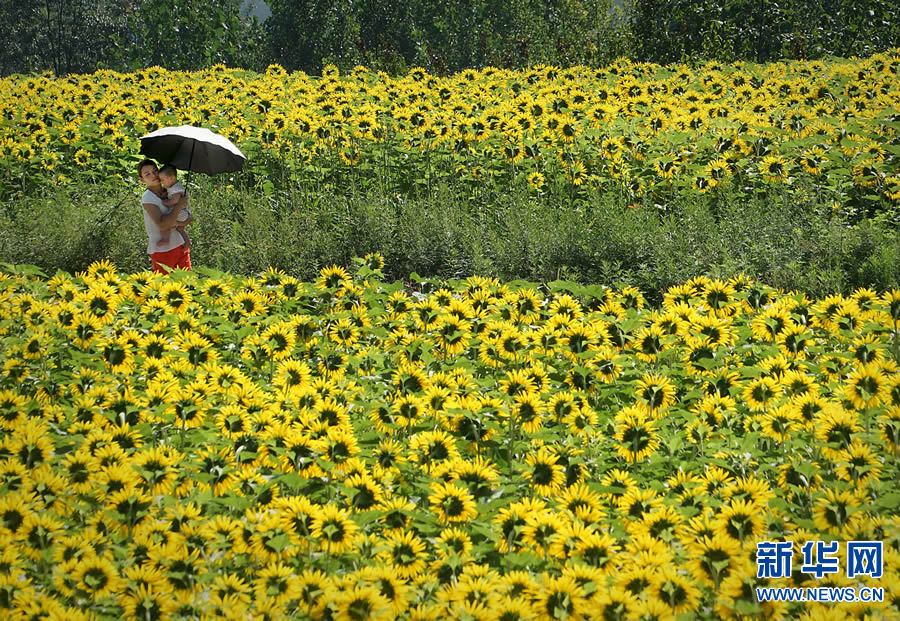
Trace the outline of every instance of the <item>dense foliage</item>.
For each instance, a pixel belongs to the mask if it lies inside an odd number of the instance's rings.
[[[623,55],[633,60],[662,63],[705,60],[766,62],[787,59],[820,59],[829,56],[867,56],[900,45],[900,6],[889,0],[750,1],[692,0],[520,0],[513,2],[498,0],[428,2],[421,0],[349,0],[340,4],[325,0],[270,0],[271,15],[262,24],[247,15],[247,5],[239,0],[200,0],[189,2],[170,0],[106,0],[100,3],[83,0],[23,0],[0,4],[0,22],[9,34],[0,53],[0,75],[50,70],[59,75],[103,69],[126,71],[157,64],[169,69],[200,70],[219,63],[258,71],[275,62],[288,69],[317,73],[331,63],[346,71],[358,64],[400,75],[416,65],[438,75],[487,66],[521,69],[536,64],[603,66]]]
[[[765,62],[787,59],[818,59],[830,56],[866,56],[900,44],[900,4],[890,0],[739,0],[724,2],[717,0],[636,0],[630,22],[633,43],[632,58],[663,63],[690,60],[750,61]]]
[[[900,439],[900,293],[866,290],[817,300],[777,291],[743,277],[726,281],[698,278],[669,290],[661,306],[649,309],[639,291],[555,282],[545,287],[480,278],[446,282],[422,280],[410,287],[383,282],[381,256],[356,260],[354,274],[336,266],[322,270],[316,282],[303,282],[273,269],[250,279],[217,272],[120,275],[110,263],[94,263],[86,273],[46,276],[15,267],[0,276],[0,605],[0,611],[74,619],[99,618],[557,619],[732,618],[890,618],[898,613],[900,541],[897,488]],[[847,578],[844,571],[817,579],[800,570],[801,546],[811,541],[884,541],[884,576]],[[862,604],[759,604],[752,589],[764,586],[883,587],[885,601]],[[784,579],[757,578],[756,543],[767,539],[794,543],[794,572]]]
[[[417,0],[364,0],[337,5],[327,0],[315,0],[299,4],[288,0],[276,0],[269,3],[273,13],[266,23],[272,49],[272,60],[287,68],[319,73],[325,65],[333,64],[345,70],[360,64],[394,73],[418,66],[440,75],[465,69],[490,66],[519,68],[538,63],[565,65],[606,63],[627,52],[626,10],[610,0],[526,0],[511,2],[501,0],[432,2]]]
[[[100,2],[85,0],[18,0],[0,5],[0,22],[7,33],[0,51],[0,74],[52,72],[58,75],[73,73],[89,73],[99,69],[133,70],[155,65],[188,70],[206,68],[220,62],[237,67],[264,67],[264,32],[259,24],[240,13],[241,0],[193,0],[189,2],[138,0],[107,0]]]

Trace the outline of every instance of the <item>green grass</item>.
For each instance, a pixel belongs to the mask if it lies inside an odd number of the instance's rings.
[[[375,188],[311,189],[282,182],[267,194],[239,177],[232,186],[223,179],[196,175],[191,193],[195,221],[191,226],[193,263],[247,275],[275,266],[303,279],[312,279],[321,267],[332,264],[348,265],[352,257],[380,251],[387,259],[386,276],[400,280],[415,272],[423,276],[462,277],[473,274],[538,282],[565,279],[582,282],[638,285],[652,300],[668,287],[700,274],[724,278],[743,272],[779,288],[802,290],[815,297],[867,285],[884,291],[900,284],[900,241],[896,225],[884,216],[848,224],[812,195],[808,201],[790,200],[776,189],[749,198],[735,194],[673,196],[664,206],[647,201],[632,208],[619,195],[551,193],[541,196],[492,190],[474,194],[446,183],[419,194],[386,193]],[[140,188],[119,182],[119,186],[79,185],[10,200],[0,211],[0,262],[37,265],[46,272],[82,270],[93,261],[106,258],[127,272],[149,267],[139,201]]]

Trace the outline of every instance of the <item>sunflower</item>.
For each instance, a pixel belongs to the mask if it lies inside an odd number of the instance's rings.
[[[496,542],[496,548],[502,555],[520,550],[524,542],[522,534],[524,528],[527,524],[527,517],[533,513],[546,509],[546,502],[539,500],[526,498],[522,501],[515,502],[506,507],[501,508],[495,515],[493,521],[500,531],[500,535]]]
[[[93,478],[98,469],[98,462],[88,451],[82,450],[68,454],[63,463],[63,472],[68,484],[68,488],[76,493],[86,493],[90,491],[93,486]]]
[[[38,561],[45,551],[52,549],[57,539],[63,532],[63,525],[52,513],[46,512],[30,513],[25,517],[20,529],[17,529],[17,537],[21,543],[19,548],[31,561]]]
[[[253,599],[256,603],[256,607],[258,612],[260,602],[270,599],[274,600],[277,604],[282,605],[289,601],[298,599],[300,594],[299,577],[295,575],[291,567],[279,561],[274,561],[261,568],[251,586],[253,593]]]
[[[553,577],[545,574],[537,591],[531,593],[538,616],[547,619],[561,619],[578,618],[590,608],[582,590],[571,576]]]
[[[51,338],[48,332],[43,329],[38,328],[30,330],[30,334],[26,335],[24,343],[21,346],[21,355],[24,360],[37,360],[47,355],[51,342]]]
[[[653,421],[650,416],[651,412],[643,406],[636,406],[623,409],[615,417],[616,424],[615,429],[616,450],[620,457],[632,462],[640,461],[648,457],[656,451],[659,446],[659,438]]]
[[[720,317],[719,314],[726,314],[729,307],[724,307],[713,314],[696,316],[692,322],[691,329],[691,340],[694,341],[706,342],[713,346],[733,346],[736,338],[735,332],[731,325],[731,320],[727,317]]]
[[[569,412],[562,421],[573,435],[577,437],[588,437],[594,433],[599,423],[599,417],[592,407],[585,401],[569,411]]]
[[[854,411],[845,409],[836,404],[832,404],[815,417],[814,424],[816,437],[821,443],[821,449],[824,455],[835,460],[839,455],[841,450],[847,449],[851,444],[853,435],[863,429],[858,420],[858,414]]]
[[[856,368],[851,372],[844,385],[844,396],[858,410],[863,410],[877,406],[888,399],[890,394],[890,386],[881,366],[876,363],[869,363]]]
[[[819,392],[819,387],[813,376],[804,370],[796,369],[790,369],[783,374],[780,381],[784,389],[783,394],[789,397],[791,402],[796,402],[803,398],[815,398]]]
[[[547,404],[547,412],[551,414],[556,422],[562,422],[572,414],[577,413],[579,406],[579,401],[571,391],[556,391],[550,398]]]
[[[467,321],[465,319],[451,315],[447,315],[438,320],[435,334],[437,342],[443,354],[449,357],[455,356],[463,352],[468,346],[470,333]]]
[[[529,480],[531,485],[537,494],[544,496],[549,496],[559,490],[565,481],[564,469],[557,462],[558,458],[556,454],[547,447],[543,447],[536,452],[529,452],[524,461],[530,467],[523,472],[525,478]]]
[[[545,183],[545,178],[543,174],[539,172],[535,171],[528,174],[527,178],[527,182],[530,187],[535,190],[540,190],[544,187]]]
[[[303,389],[309,385],[312,375],[308,365],[304,362],[291,359],[287,359],[279,362],[272,380],[273,385],[282,389],[286,395],[299,396],[303,391]],[[221,371],[217,369],[217,374],[216,378],[212,380],[216,385],[220,385],[222,380],[230,382],[238,376],[232,376],[233,379],[222,378]]]
[[[298,608],[302,610],[312,618],[319,618],[327,605],[335,595],[335,586],[332,579],[320,570],[306,568],[299,574],[297,587],[299,591]]]
[[[718,532],[742,544],[756,541],[765,534],[766,525],[764,517],[760,510],[760,504],[741,500],[733,500],[721,508],[716,517],[715,527]]]
[[[636,487],[632,487],[616,499],[616,504],[620,512],[630,520],[636,519],[640,520],[646,515],[660,508],[662,500],[654,490],[643,490]],[[643,529],[638,528],[639,531]]]
[[[187,330],[178,334],[175,338],[175,347],[180,351],[184,353],[189,363],[194,367],[201,367],[205,365],[212,364],[218,360],[219,354],[218,350],[214,347],[210,339],[192,330]]]
[[[759,507],[765,507],[775,496],[767,480],[751,475],[728,482],[722,489],[720,496],[725,500],[732,502],[740,500],[753,504]]]
[[[500,390],[513,397],[522,394],[528,394],[533,393],[537,390],[534,381],[526,369],[516,369],[507,372],[505,379],[499,381],[499,386]]]
[[[635,537],[641,536],[645,534],[651,537],[665,541],[671,541],[675,536],[678,529],[685,519],[675,508],[669,505],[656,505],[646,511],[641,511],[638,521],[629,521],[626,525],[626,529]],[[655,501],[651,498],[650,503]]]
[[[507,361],[522,359],[526,354],[529,341],[516,327],[511,324],[505,324],[502,328],[500,332],[493,340],[496,346],[498,354]]]
[[[273,503],[273,509],[280,523],[281,529],[287,533],[292,543],[297,545],[313,536],[314,524],[321,511],[321,507],[303,496],[290,496],[276,499]]]
[[[123,607],[125,614],[128,618],[145,619],[164,619],[175,613],[179,606],[170,593],[160,589],[144,585],[141,585],[134,589],[129,589],[127,593],[119,599],[119,603]]]
[[[152,495],[163,494],[172,494],[176,478],[175,464],[180,460],[176,450],[162,447],[144,449],[136,453],[129,463],[138,475],[137,485]]]
[[[357,545],[359,528],[346,511],[334,505],[329,504],[322,507],[312,521],[312,537],[317,540],[324,551],[330,554],[337,555],[354,551]]]
[[[276,361],[283,361],[291,356],[296,340],[296,334],[290,322],[280,321],[271,325],[262,333],[263,347],[269,357]]]
[[[507,595],[498,595],[492,598],[490,607],[492,618],[507,621],[527,621],[533,619],[535,616],[534,608],[530,601],[523,598],[505,594]]]
[[[584,311],[583,307],[579,301],[568,294],[565,294],[554,297],[547,310],[549,317],[561,317],[570,320],[578,320],[584,317]]]
[[[734,478],[725,470],[717,466],[711,466],[702,476],[702,489],[707,495],[714,496],[718,496],[729,485],[734,482]]]
[[[801,428],[801,420],[799,410],[793,405],[789,403],[770,408],[763,416],[762,433],[766,436],[770,437],[781,443],[786,442],[794,432]]]
[[[391,568],[398,577],[404,580],[409,580],[424,572],[427,567],[426,543],[412,531],[400,529],[395,529],[388,532],[384,535],[385,549],[378,553],[378,558]]]
[[[647,593],[649,597],[665,604],[669,610],[669,614],[679,615],[696,610],[701,596],[701,591],[690,578],[672,567],[662,567],[652,573]]]
[[[323,398],[320,396],[316,396],[312,407],[308,411],[309,417],[308,422],[314,425],[319,424],[326,426],[328,428],[342,428],[349,429],[351,426],[351,420],[346,406],[329,395]]]
[[[123,581],[116,570],[111,556],[99,556],[90,554],[73,563],[71,574],[78,591],[96,601],[113,594],[121,589]]]
[[[654,324],[640,330],[636,335],[632,346],[638,359],[648,363],[652,363],[656,361],[657,355],[661,353],[666,347],[666,339],[667,333],[661,326]]]
[[[807,349],[813,342],[813,335],[805,325],[792,323],[784,328],[777,336],[775,340],[784,355],[796,360],[802,360],[806,358],[807,353]]]
[[[163,283],[158,289],[157,298],[161,300],[165,305],[166,312],[173,315],[177,315],[188,310],[191,306],[192,302],[192,294],[187,285],[183,282],[170,280]]]
[[[878,481],[881,470],[881,461],[872,451],[871,447],[858,439],[854,439],[848,447],[840,451],[837,457],[834,461],[837,466],[835,473],[839,479],[852,483],[858,488],[864,487],[870,484],[873,480]]]
[[[468,533],[464,528],[456,527],[449,527],[443,529],[437,539],[436,543],[439,555],[446,556],[454,555],[461,559],[469,558],[473,546],[471,538]]]
[[[77,296],[76,302],[85,314],[103,325],[107,325],[114,320],[118,307],[123,300],[122,296],[108,284],[102,281],[98,281],[89,286],[87,290]]]
[[[334,265],[321,269],[317,280],[316,285],[323,289],[336,289],[344,287],[352,283],[352,280],[347,270],[339,266]]]
[[[754,337],[762,341],[774,341],[783,330],[794,323],[788,311],[782,304],[775,304],[765,309],[754,317],[751,323],[751,329]]]
[[[691,339],[687,342],[688,348],[682,358],[682,362],[689,376],[710,377],[715,377],[721,370],[716,366],[720,363],[717,360],[718,347],[709,341],[709,337],[701,339]]]
[[[664,411],[676,403],[676,387],[669,377],[658,374],[644,374],[640,380],[635,384],[636,395],[639,401],[645,405],[657,419],[659,415],[659,411]]]
[[[672,179],[680,171],[680,162],[678,158],[670,156],[668,156],[653,162],[653,168],[656,173],[661,179],[668,180]]]
[[[851,174],[854,184],[863,187],[875,187],[883,182],[884,173],[879,170],[875,159],[870,157],[864,157],[852,166]]]
[[[838,536],[843,533],[858,527],[860,521],[864,519],[862,514],[857,510],[866,501],[861,492],[849,490],[841,491],[831,488],[826,488],[821,495],[814,499],[812,512],[813,522],[818,530]]]
[[[239,318],[249,318],[262,315],[266,308],[266,302],[262,295],[257,291],[250,289],[243,289],[230,298],[229,310],[231,311],[229,318],[236,322]]]
[[[771,377],[758,377],[747,383],[742,392],[743,399],[751,411],[755,412],[764,410],[775,402],[781,395],[783,389],[777,380]]]
[[[542,427],[544,414],[546,410],[546,405],[536,393],[523,392],[514,396],[514,403],[509,414],[512,419],[512,424],[519,426],[526,434],[532,434],[538,431]]]
[[[653,568],[636,565],[630,567],[617,576],[614,584],[614,588],[619,588],[635,596],[639,596],[651,585],[651,577],[653,573]]]
[[[429,471],[445,461],[454,459],[459,456],[459,451],[452,436],[443,431],[430,431],[417,434],[410,439],[410,452],[414,457],[416,461]]]
[[[456,481],[465,485],[472,494],[477,502],[484,502],[495,493],[495,485],[500,476],[499,471],[490,461],[479,455],[472,459],[465,459],[460,457],[454,458],[450,465],[452,474]]]
[[[687,564],[688,569],[693,577],[710,588],[716,588],[729,576],[745,572],[749,563],[742,553],[740,543],[723,533],[718,531],[710,537],[707,537],[689,544],[690,557]]]
[[[68,327],[71,334],[72,342],[79,348],[83,350],[88,350],[96,337],[97,337],[103,324],[92,314],[83,311],[79,311]]]
[[[802,154],[799,158],[799,162],[805,171],[811,175],[817,176],[822,173],[827,162],[825,155],[825,150],[819,146],[815,146]]]
[[[378,417],[384,425],[396,424],[403,427],[410,428],[425,417],[427,410],[427,403],[423,397],[410,394],[396,397],[391,405],[390,411],[393,417],[392,419],[386,419],[380,416]]]
[[[891,453],[896,456],[900,447],[900,406],[891,406],[879,418],[878,424],[880,432],[881,439],[885,446],[890,449]]]
[[[349,476],[343,483],[347,487],[347,492],[351,500],[349,504],[353,508],[360,511],[364,511],[372,508],[383,500],[384,493],[381,486],[373,479],[367,475],[357,475]]]
[[[475,518],[478,514],[477,507],[470,491],[456,483],[432,483],[429,501],[432,509],[438,517],[440,523],[445,524],[456,522],[464,522]]]
[[[561,493],[557,494],[557,502],[574,518],[586,523],[595,523],[600,521],[604,516],[602,496],[583,482],[579,482],[565,488]]]
[[[559,341],[560,345],[573,361],[579,361],[579,355],[591,349],[595,349],[603,342],[603,337],[594,326],[584,323],[571,323],[563,329],[562,335]]]
[[[615,587],[608,589],[598,589],[591,597],[586,605],[586,609],[593,611],[600,619],[617,619],[640,618],[635,616],[636,612],[641,605],[639,599],[631,593],[619,587]]]
[[[4,429],[11,432],[18,428],[20,422],[25,418],[26,414],[24,406],[27,401],[25,397],[12,390],[4,389],[0,391],[0,425]]]

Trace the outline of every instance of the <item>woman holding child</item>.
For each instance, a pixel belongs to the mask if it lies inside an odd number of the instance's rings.
[[[176,268],[191,270],[189,238],[182,228],[192,220],[187,205],[187,197],[173,175],[169,179],[169,186],[180,190],[176,196],[168,196],[161,177],[166,178],[166,166],[162,174],[153,160],[145,159],[138,164],[138,172],[140,180],[147,188],[141,199],[145,229],[149,239],[147,251],[151,258],[154,271],[164,273]],[[182,215],[185,210],[188,216]]]

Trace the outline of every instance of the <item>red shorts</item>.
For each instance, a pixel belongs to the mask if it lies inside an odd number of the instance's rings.
[[[190,250],[183,245],[181,245],[168,251],[154,253],[150,255],[153,267],[153,271],[165,274],[174,269],[178,268],[191,271]]]

